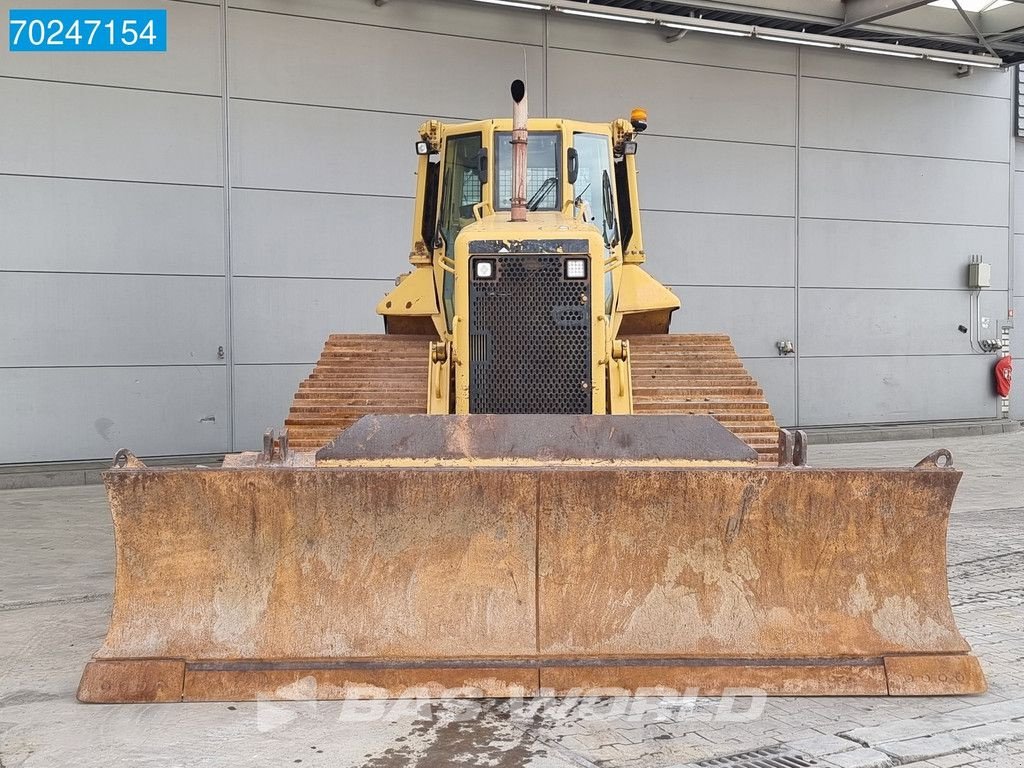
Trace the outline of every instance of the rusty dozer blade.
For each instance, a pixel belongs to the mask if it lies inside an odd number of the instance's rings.
[[[116,535],[116,584],[108,636],[83,675],[78,694],[86,702],[403,697],[659,694],[697,690],[708,696],[736,687],[790,695],[970,694],[985,690],[985,679],[951,614],[946,575],[946,524],[960,473],[936,456],[907,469],[817,469],[793,465],[766,467],[733,455],[701,466],[692,455],[735,439],[696,417],[630,417],[624,437],[613,417],[396,417],[373,417],[334,443],[318,466],[310,453],[242,458],[226,469],[147,468],[127,454],[105,475]],[[508,464],[509,451],[528,457],[531,431],[544,461]],[[395,466],[358,462],[392,452]],[[552,437],[560,432],[565,449],[553,456]]]

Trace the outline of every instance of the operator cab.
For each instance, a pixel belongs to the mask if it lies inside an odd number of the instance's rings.
[[[629,118],[602,123],[527,117],[521,82],[512,84],[513,117],[448,125],[432,119],[421,126],[416,148],[419,159],[410,263],[414,266],[377,305],[387,333],[429,337],[430,376],[427,413],[632,413],[628,335],[665,333],[680,300],[642,268],[645,258],[637,193],[636,136],[646,128],[646,113],[636,109]]]
[[[534,212],[566,212],[569,203],[575,203],[573,213],[595,223],[601,230],[608,249],[619,242],[619,197],[617,193],[616,164],[622,164],[622,156],[614,156],[609,125],[600,124],[587,131],[573,130],[567,120],[537,120],[531,122],[559,125],[557,130],[530,129],[527,152],[527,211]],[[502,121],[489,121],[479,129],[460,132],[461,128],[476,128],[478,124],[450,127],[439,151],[431,157],[433,168],[426,186],[436,188],[434,200],[440,199],[434,246],[453,250],[455,239],[464,227],[476,220],[474,207],[486,201],[490,210],[483,215],[498,215],[511,209],[512,185],[512,133],[501,125]],[[424,229],[429,231],[433,210],[429,202],[424,208]]]
[[[531,119],[528,123],[526,186],[526,210],[537,220],[573,220],[573,224],[590,224],[598,229],[604,242],[604,260],[622,259],[625,233],[631,232],[633,215],[624,157],[635,152],[635,142],[613,144],[616,124],[593,124],[557,119]],[[507,120],[492,120],[458,125],[447,125],[437,141],[436,152],[426,141],[417,143],[417,152],[428,155],[423,200],[421,236],[436,263],[455,257],[456,241],[466,227],[492,216],[509,222],[513,189],[511,123]],[[455,299],[455,276],[451,271],[439,276],[439,293],[448,331],[452,330]],[[610,284],[605,292],[606,314],[611,314],[612,291]]]

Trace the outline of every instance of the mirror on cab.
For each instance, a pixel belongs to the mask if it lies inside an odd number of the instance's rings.
[[[486,184],[488,181],[488,154],[487,149],[482,147],[478,151],[476,157],[476,174],[481,184]]]

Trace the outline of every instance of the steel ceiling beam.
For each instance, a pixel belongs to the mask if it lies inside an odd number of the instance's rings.
[[[963,8],[959,0],[953,0],[953,3],[965,22],[976,36],[979,43],[993,56],[998,58],[998,55],[989,43],[978,27]]]
[[[928,4],[931,0],[845,0],[846,12],[844,22],[840,25],[828,31],[834,33],[891,16]]]

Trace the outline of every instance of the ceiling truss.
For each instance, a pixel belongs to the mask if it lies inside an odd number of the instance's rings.
[[[762,0],[762,4],[734,2],[726,0],[586,0],[587,6],[688,17],[713,22],[754,26],[761,30],[782,30],[804,34],[844,38],[856,46],[863,42],[905,46],[933,51],[939,56],[976,55],[999,57],[1006,66],[1024,61],[1024,0],[1015,0],[1011,3],[982,13],[967,11],[955,0],[953,8],[934,7],[926,0],[846,0],[842,2],[815,0]]]

